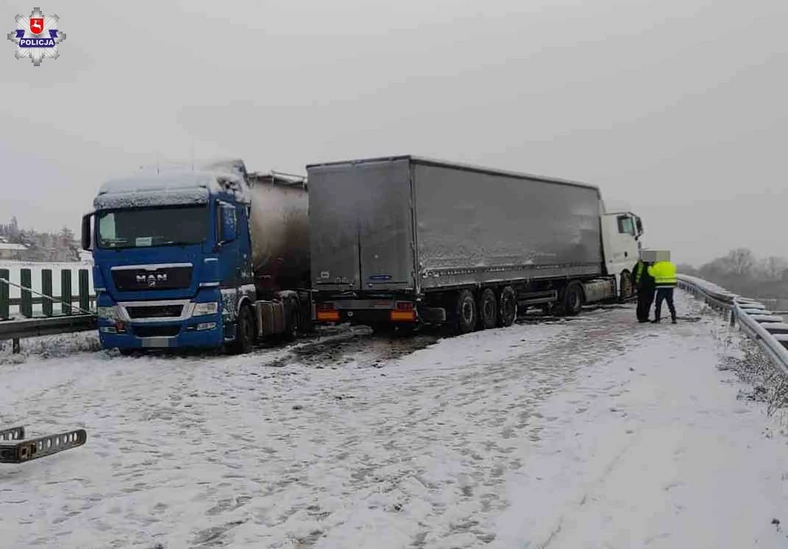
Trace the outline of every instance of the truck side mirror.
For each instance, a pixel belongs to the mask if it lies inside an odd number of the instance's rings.
[[[643,234],[643,225],[642,221],[640,217],[635,217],[636,221],[637,235],[639,236]]]
[[[83,250],[92,250],[92,235],[91,226],[92,214],[88,214],[82,217],[81,234],[81,246]]]
[[[224,204],[220,204],[219,209],[219,226],[220,230],[219,239],[219,243],[226,243],[234,241],[236,237],[236,221],[235,208],[229,205]]]

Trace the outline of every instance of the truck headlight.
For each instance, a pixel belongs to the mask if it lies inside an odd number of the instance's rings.
[[[116,308],[113,306],[98,306],[97,309],[97,318],[105,320],[115,320],[119,319]]]
[[[193,312],[193,316],[202,316],[216,314],[219,309],[219,302],[209,302],[207,303],[196,303]]]

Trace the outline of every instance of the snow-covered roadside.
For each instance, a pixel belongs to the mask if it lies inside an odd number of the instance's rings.
[[[88,445],[52,458],[0,470],[0,529],[8,543],[45,546],[56,537],[59,547],[188,547],[226,544],[233,547],[305,547],[310,545],[399,547],[418,539],[445,538],[454,528],[448,516],[471,517],[480,507],[491,518],[501,504],[495,490],[505,466],[489,467],[492,461],[504,463],[508,450],[499,437],[514,437],[532,404],[549,392],[551,380],[560,383],[562,373],[542,365],[529,374],[530,365],[548,345],[558,345],[575,354],[574,330],[596,323],[592,314],[571,326],[520,326],[448,340],[399,360],[397,346],[415,344],[367,337],[335,347],[327,340],[317,355],[271,348],[244,357],[107,359],[104,353],[22,364],[0,377],[0,400],[6,421],[30,425],[32,433],[86,426]],[[476,535],[490,540],[495,534],[481,528]]]
[[[786,508],[786,438],[765,438],[764,404],[735,398],[741,385],[730,371],[718,371],[718,344],[713,336],[724,323],[717,317],[671,326],[636,325],[631,307],[592,311],[564,323],[517,326],[433,342],[427,337],[391,341],[347,332],[285,348],[263,349],[243,357],[111,358],[105,353],[83,353],[44,361],[29,357],[26,364],[0,366],[0,414],[4,423],[25,422],[33,433],[86,426],[88,445],[44,460],[0,469],[0,545],[89,549],[111,547],[264,547],[323,548],[606,547],[712,547],[782,547],[787,540],[770,521]],[[680,315],[698,316],[699,303],[679,293]]]
[[[52,358],[59,358],[72,357],[76,354],[85,352],[89,353],[97,351],[101,348],[97,333],[93,330],[84,332],[25,338],[20,341],[20,354],[12,354],[13,345],[11,340],[0,341],[0,375],[9,369],[3,369],[3,365],[14,364],[19,364],[29,361],[36,362]],[[94,356],[87,356],[88,360],[94,360]]]
[[[543,404],[542,441],[522,445],[523,467],[509,478],[510,507],[498,518],[498,535],[491,548],[593,548],[678,547],[707,548],[788,548],[788,505],[788,431],[784,413],[767,418],[765,404],[737,397],[750,391],[729,371],[720,371],[723,347],[716,336],[726,331],[720,319],[711,314],[696,324],[638,327],[649,335],[622,356],[596,365],[558,395]],[[701,305],[683,296],[678,307],[697,312]]]

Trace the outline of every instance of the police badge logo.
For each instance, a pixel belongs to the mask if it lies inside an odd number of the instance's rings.
[[[8,34],[8,39],[17,44],[17,50],[15,55],[17,59],[30,58],[34,66],[39,66],[44,58],[47,57],[55,59],[59,57],[58,44],[66,39],[66,34],[60,33],[58,26],[59,17],[56,15],[44,16],[39,7],[35,7],[29,17],[16,15],[16,30]]]

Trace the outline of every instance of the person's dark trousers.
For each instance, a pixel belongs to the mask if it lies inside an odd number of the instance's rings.
[[[674,288],[670,287],[665,288],[657,288],[656,293],[656,297],[655,322],[659,322],[661,317],[662,302],[666,300],[670,312],[672,321],[676,322],[676,312],[673,299]]]
[[[639,322],[648,322],[649,318],[650,308],[654,301],[655,293],[653,289],[640,289],[638,292],[637,317]]]

